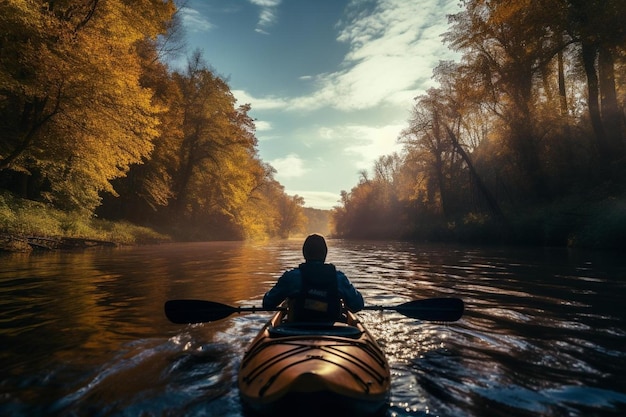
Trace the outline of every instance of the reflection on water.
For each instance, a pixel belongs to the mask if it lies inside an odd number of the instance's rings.
[[[47,254],[0,256],[0,416],[58,415],[185,416],[242,416],[235,382],[239,361],[247,344],[269,317],[263,313],[234,316],[217,323],[186,326],[168,324],[163,313],[163,302],[175,298],[199,298],[235,305],[255,306],[280,273],[301,261],[300,240],[255,244],[232,242],[179,244]],[[412,299],[446,296],[463,297],[467,312],[461,321],[449,324],[417,322],[394,312],[362,312],[358,315],[380,342],[392,366],[392,393],[389,416],[620,416],[626,414],[626,351],[625,267],[616,255],[554,249],[475,248],[422,246],[405,243],[330,241],[329,261],[338,265],[363,292],[368,304],[393,305]]]

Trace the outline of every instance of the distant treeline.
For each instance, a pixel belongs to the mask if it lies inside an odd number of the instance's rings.
[[[236,106],[236,101],[225,80],[211,70],[198,52],[191,56],[184,72],[173,71],[166,65],[167,59],[180,45],[180,24],[173,1],[154,0],[58,1],[8,0],[0,3],[0,187],[24,198],[45,202],[65,211],[115,220],[126,220],[153,227],[182,239],[234,239],[281,236],[304,231],[306,221],[302,208],[304,201],[300,196],[289,196],[273,177],[275,170],[258,156],[254,122],[249,115],[250,105]]]
[[[334,229],[337,236],[359,238],[409,238],[413,239],[500,242],[623,248],[626,241],[626,163],[625,154],[626,55],[626,4],[623,0],[467,1],[462,2],[464,10],[450,17],[450,28],[443,38],[452,49],[463,54],[459,62],[442,62],[433,72],[439,86],[416,98],[411,118],[399,139],[404,144],[403,153],[383,156],[376,162],[372,173],[363,172],[359,184],[342,195],[342,206],[333,212]]]

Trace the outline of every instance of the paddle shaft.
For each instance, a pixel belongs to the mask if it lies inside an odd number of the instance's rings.
[[[187,299],[171,300],[166,302],[164,307],[167,318],[172,322],[178,324],[184,324],[210,322],[223,319],[235,313],[279,311],[284,309],[283,307],[273,308],[251,307],[234,307],[224,304],[211,301]],[[456,321],[462,316],[464,308],[464,302],[457,298],[431,298],[427,299],[410,301],[396,306],[365,306],[363,310],[392,310],[411,318],[429,321]]]

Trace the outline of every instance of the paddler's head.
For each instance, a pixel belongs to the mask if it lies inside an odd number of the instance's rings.
[[[324,237],[318,234],[312,234],[307,237],[304,242],[302,250],[304,257],[306,261],[319,261],[324,262],[328,251],[326,243]]]

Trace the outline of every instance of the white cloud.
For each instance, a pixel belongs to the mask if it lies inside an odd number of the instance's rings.
[[[253,110],[262,110],[281,109],[289,107],[289,100],[285,98],[281,98],[272,96],[268,96],[263,98],[258,98],[254,97],[245,91],[243,90],[231,90],[236,99],[239,104],[243,104],[250,103]]]
[[[257,6],[264,8],[269,8],[278,6],[281,2],[281,0],[250,0],[250,3]]]
[[[249,0],[252,5],[259,6],[261,9],[259,15],[259,20],[255,29],[256,32],[264,34],[269,34],[265,29],[273,25],[277,21],[276,9],[280,4],[282,0]]]
[[[258,120],[254,121],[256,129],[257,132],[268,131],[272,130],[272,126],[270,122]]]
[[[387,155],[401,151],[402,145],[397,142],[397,139],[401,130],[406,127],[405,124],[399,123],[382,126],[350,125],[337,129],[335,133],[337,140],[341,140],[350,143],[343,147],[344,151],[348,156],[347,160],[351,160],[358,169],[370,169],[378,158],[382,155]]]
[[[364,2],[353,0],[348,7],[347,19],[339,24],[341,28],[337,40],[348,44],[349,50],[342,64],[342,70],[318,77],[319,89],[311,96],[302,98],[295,103],[296,107],[307,108],[329,105],[342,110],[355,110],[375,107],[381,104],[408,105],[412,97],[432,86],[432,69],[443,59],[452,59],[454,54],[442,46],[441,35],[447,28],[445,15],[454,11],[442,9],[438,1],[424,2],[408,2],[404,0],[392,0],[382,1],[369,13],[359,9]]]
[[[330,209],[336,206],[339,206],[340,195],[336,193],[320,191],[312,191],[290,190],[288,189],[284,191],[289,195],[298,195],[304,198],[305,202],[304,207],[310,207],[320,209]]]
[[[409,107],[414,96],[421,94],[434,85],[432,70],[442,60],[456,59],[455,53],[443,46],[441,35],[447,30],[446,15],[455,12],[456,2],[447,2],[447,9],[438,1],[409,2],[405,0],[380,0],[374,10],[359,10],[365,2],[354,0],[347,8],[347,18],[338,25],[340,29],[337,40],[348,45],[349,49],[338,71],[323,74],[302,76],[301,80],[315,79],[317,89],[308,96],[289,98],[269,97],[255,100],[257,109],[281,108],[299,110],[313,110],[325,107],[330,107],[346,111],[367,109],[385,104]]]
[[[204,16],[196,10],[188,7],[184,7],[179,10],[182,20],[184,27],[188,30],[192,32],[205,32],[210,30],[214,28],[214,25]]]
[[[335,129],[328,127],[321,127],[323,128],[319,128],[318,133],[319,137],[326,140],[331,140],[335,139],[336,134],[335,133]]]
[[[278,158],[270,161],[270,165],[274,167],[277,170],[276,177],[282,183],[281,178],[283,179],[299,177],[303,176],[308,170],[304,168],[304,160],[295,154],[290,154],[283,158]]]

